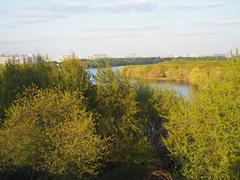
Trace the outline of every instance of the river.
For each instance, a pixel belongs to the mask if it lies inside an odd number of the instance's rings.
[[[189,99],[190,97],[191,92],[193,87],[190,85],[186,83],[182,83],[173,81],[162,81],[152,80],[148,80],[146,81],[142,81],[142,82],[147,84],[152,87],[156,89],[158,88],[162,89],[175,90],[176,92],[179,96],[183,96],[184,98]],[[94,75],[98,74],[97,73],[97,69],[93,68],[91,69],[87,69],[87,71]],[[112,67],[112,70],[115,72],[119,71],[123,66],[119,66],[115,67]]]

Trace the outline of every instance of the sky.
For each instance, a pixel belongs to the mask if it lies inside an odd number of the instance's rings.
[[[0,53],[16,53],[23,54],[33,52],[38,52],[42,54],[47,54],[51,57],[56,57],[69,55],[73,52],[81,57],[87,57],[96,54],[106,54],[110,56],[125,56],[131,53],[141,56],[184,55],[191,54],[202,55],[218,53],[226,53],[235,48],[240,48],[240,0],[0,0]]]

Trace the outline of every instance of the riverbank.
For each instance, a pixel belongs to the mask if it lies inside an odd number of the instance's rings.
[[[155,89],[160,89],[175,90],[178,95],[187,98],[185,99],[189,99],[190,98],[190,94],[192,90],[193,86],[192,85],[188,83],[172,81],[150,80],[146,80],[139,78],[141,79],[133,78],[128,78],[133,82],[140,82],[149,86]],[[97,75],[97,69],[95,68],[90,68],[92,69],[87,69],[87,73],[88,72],[92,75],[96,77]],[[123,68],[127,66],[114,66],[116,67],[112,67],[112,71],[115,72],[121,71],[122,67]],[[92,80],[95,84],[95,80],[93,77]]]
[[[196,60],[198,61],[190,60],[183,60],[179,61],[175,60],[173,61],[163,62],[158,64],[150,65],[139,65],[123,67],[120,73],[127,77],[139,79],[150,80],[173,81],[188,83],[199,86],[205,80],[209,78],[213,78],[219,80],[225,79],[224,68],[226,61],[218,60],[214,61],[212,60],[208,61],[204,60]]]

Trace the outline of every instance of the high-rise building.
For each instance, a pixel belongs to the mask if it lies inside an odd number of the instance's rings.
[[[27,57],[27,63],[35,63],[36,59],[34,54],[29,53]]]

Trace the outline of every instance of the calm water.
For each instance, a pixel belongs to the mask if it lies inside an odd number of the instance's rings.
[[[152,87],[157,89],[158,88],[163,89],[174,90],[178,93],[177,94],[186,98],[189,99],[190,95],[191,92],[193,87],[190,85],[185,83],[181,83],[172,81],[155,81],[150,80],[146,81],[142,81]],[[94,75],[96,75],[97,71],[97,69],[93,68],[95,69],[88,69],[87,71]],[[122,68],[122,66],[117,66],[119,67],[112,67],[112,70],[115,72]]]
[[[175,90],[177,94],[186,98],[187,99],[191,98],[190,97],[191,92],[193,87],[190,85],[186,83],[177,82],[171,81],[156,81],[151,80],[147,81],[142,81],[152,87],[157,89],[158,88],[162,89]]]
[[[90,68],[92,69],[87,69],[87,71],[96,76],[97,72],[97,69],[95,68]],[[115,72],[121,69],[123,66],[114,66],[116,67],[112,67],[113,72]]]

